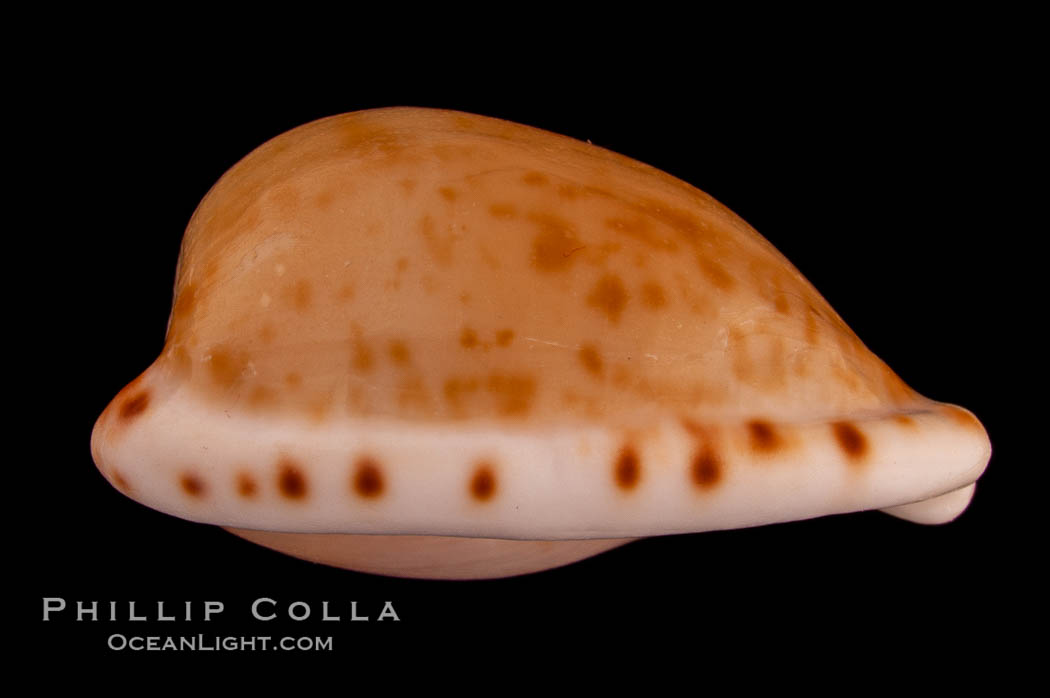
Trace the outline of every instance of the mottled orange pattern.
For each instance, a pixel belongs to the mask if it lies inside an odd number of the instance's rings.
[[[703,192],[658,170],[587,143],[501,120],[407,107],[346,114],[307,124],[267,142],[228,171],[201,202],[186,231],[163,361],[179,365],[178,379],[209,401],[257,412],[297,414],[315,421],[378,415],[424,420],[494,419],[537,422],[602,417],[628,424],[659,409],[695,419],[818,419],[863,410],[906,408],[920,399],[870,352],[797,270],[747,224]],[[129,420],[150,407],[148,393],[135,393],[122,404],[121,415]],[[718,482],[715,461],[700,456],[694,473],[698,486]],[[777,435],[752,426],[753,445],[759,452],[780,447]],[[835,435],[849,453],[862,449],[844,426]],[[291,498],[307,486],[289,475],[281,489]]]

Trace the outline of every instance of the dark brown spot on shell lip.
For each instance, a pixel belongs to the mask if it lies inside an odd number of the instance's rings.
[[[148,391],[142,391],[130,397],[123,402],[120,407],[119,414],[122,419],[131,419],[140,415],[148,408],[150,400],[150,395]]]
[[[180,483],[184,491],[189,495],[195,497],[200,497],[204,495],[205,487],[203,480],[195,474],[191,473],[184,473],[180,478]]]
[[[867,440],[864,435],[856,426],[849,422],[838,422],[831,425],[834,435],[840,447],[850,459],[856,461],[861,459],[867,454],[868,446]]]
[[[627,490],[633,489],[638,485],[641,475],[641,469],[638,457],[634,450],[629,447],[625,447],[620,453],[615,466],[615,477],[617,485],[622,489]]]
[[[694,484],[701,489],[710,489],[718,485],[722,477],[722,467],[716,455],[709,448],[704,448],[693,458],[691,473]]]
[[[282,495],[290,499],[301,499],[306,496],[307,486],[306,481],[299,467],[293,462],[289,460],[283,460],[278,467],[278,488]]]
[[[248,498],[254,497],[257,492],[257,485],[254,479],[249,474],[241,473],[237,479],[237,486],[238,494],[243,497]]]
[[[769,452],[774,451],[781,446],[781,439],[776,429],[771,423],[761,420],[753,420],[747,424],[749,430],[751,447],[756,451],[765,452]]]
[[[383,475],[377,462],[370,458],[363,458],[358,461],[355,467],[355,472],[353,480],[353,486],[358,495],[365,498],[375,498],[381,495],[385,487]]]
[[[477,467],[471,480],[470,485],[470,492],[473,498],[480,501],[485,501],[489,500],[494,496],[496,488],[496,479],[491,467],[485,463]]]

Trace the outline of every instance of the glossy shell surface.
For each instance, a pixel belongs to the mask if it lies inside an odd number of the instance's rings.
[[[299,533],[406,534],[537,540],[613,539],[744,526],[878,507],[924,523],[949,520],[964,509],[991,452],[986,433],[971,412],[920,397],[872,354],[795,268],[750,226],[705,193],[656,169],[595,146],[518,124],[451,111],[399,108],[343,114],[307,124],[266,142],[227,172],[202,201],[185,232],[165,349],[155,363],[116,397],[97,422],[91,448],[102,474],[130,497],[184,518],[246,529]]]

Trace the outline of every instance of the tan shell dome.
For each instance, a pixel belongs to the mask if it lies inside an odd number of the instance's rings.
[[[745,222],[703,192],[658,170],[595,146],[518,124],[456,112],[403,108],[349,113],[306,124],[265,143],[226,173],[202,201],[187,229],[178,268],[175,301],[163,355],[101,416],[92,441],[97,464],[114,483],[143,502],[187,518],[247,528],[304,533],[430,534],[521,539],[604,539],[746,525],[931,499],[970,485],[988,461],[988,438],[970,413],[916,395],[862,343],[792,265]],[[911,519],[944,520],[962,511],[971,489],[936,504],[897,512]]]
[[[814,417],[916,404],[910,391],[867,350],[798,271],[742,220],[697,189],[609,151],[528,127],[447,112],[394,108],[320,120],[272,140],[233,167],[204,199],[186,232],[167,356],[189,358],[192,386],[204,396],[266,410],[432,419],[506,417],[536,420],[605,416],[627,421],[672,407],[694,416]]]

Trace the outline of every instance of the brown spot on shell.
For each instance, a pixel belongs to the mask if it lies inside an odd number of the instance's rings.
[[[513,330],[509,329],[501,329],[496,334],[496,342],[499,346],[504,347],[508,346],[512,343],[515,334]]]
[[[305,279],[301,279],[295,283],[291,291],[292,302],[296,310],[300,312],[304,312],[310,307],[312,300],[312,289],[309,281]]]
[[[395,339],[389,342],[388,351],[390,358],[394,364],[403,367],[408,365],[411,360],[410,353],[406,345],[403,341]]]
[[[342,147],[352,153],[365,153],[376,156],[382,155],[391,158],[399,154],[407,147],[403,135],[383,128],[373,124],[354,123],[344,125],[342,129]]]
[[[447,379],[444,384],[443,389],[446,401],[454,411],[458,412],[464,409],[464,399],[473,394],[478,390],[478,381],[473,378],[457,378],[453,377]]]
[[[534,267],[543,272],[552,272],[565,270],[572,264],[574,253],[586,247],[577,236],[573,227],[566,220],[552,214],[532,213],[528,218],[541,230],[533,240],[532,253],[532,262]]]
[[[451,202],[455,201],[457,197],[457,193],[455,189],[451,187],[446,186],[444,187],[440,187],[438,190],[440,194],[446,201]]]
[[[357,461],[353,481],[353,486],[358,495],[365,498],[376,498],[382,495],[385,485],[382,472],[377,462],[370,458],[366,457]]]
[[[305,497],[307,492],[307,483],[300,466],[294,461],[288,458],[284,458],[278,463],[277,484],[279,492],[285,497],[291,499],[301,499]]]
[[[642,301],[645,306],[651,309],[658,309],[667,305],[666,293],[661,285],[655,282],[648,282],[642,285]]]
[[[474,472],[470,482],[470,493],[473,498],[479,501],[488,501],[494,496],[497,486],[496,478],[492,467],[488,463],[483,463],[478,465]]]
[[[709,447],[704,447],[697,452],[692,461],[691,468],[691,474],[693,483],[702,490],[709,490],[718,485],[723,475],[722,465],[717,455]]]
[[[286,385],[290,388],[295,388],[299,387],[302,383],[302,377],[300,373],[292,371],[285,375],[285,381]]]
[[[242,497],[247,498],[251,498],[255,497],[258,491],[258,487],[256,481],[250,474],[242,472],[237,475],[236,484],[238,494]]]
[[[628,294],[624,285],[618,276],[610,274],[604,276],[597,282],[587,300],[589,305],[600,310],[614,323],[618,322],[628,300]]]
[[[790,308],[787,298],[782,292],[776,296],[774,303],[778,313],[786,314],[789,312]]]
[[[479,344],[476,332],[472,329],[468,327],[464,327],[460,335],[460,344],[465,348],[471,349]]]
[[[853,424],[847,421],[832,423],[832,429],[835,437],[840,447],[851,460],[859,460],[863,458],[867,452],[868,448],[867,440],[864,434]]]
[[[698,445],[690,464],[690,476],[694,485],[702,490],[708,490],[717,486],[724,477],[724,467],[716,451],[711,445],[711,436],[709,428],[688,418],[682,418],[681,422],[686,431],[697,440]]]
[[[593,344],[588,344],[581,347],[578,354],[581,362],[586,370],[593,375],[598,376],[602,375],[603,366],[602,359],[598,351]]]
[[[638,456],[630,446],[622,448],[614,467],[614,475],[617,486],[625,490],[630,490],[635,488],[639,483],[641,476],[641,468]]]
[[[399,183],[404,190],[407,195],[411,195],[415,189],[417,185],[416,181],[412,179],[404,179],[399,181]]]
[[[193,497],[199,497],[203,496],[205,489],[205,485],[202,479],[194,473],[183,473],[180,478],[180,484],[185,493]]]
[[[752,420],[747,425],[752,449],[761,452],[769,452],[777,450],[781,445],[782,440],[773,424],[767,421],[761,420]]]
[[[897,423],[905,426],[914,427],[916,423],[915,422],[914,418],[909,415],[905,414],[897,414],[894,418]]]
[[[248,357],[241,353],[234,353],[221,346],[213,348],[210,353],[208,362],[210,375],[214,383],[223,388],[228,388],[233,386],[241,379],[243,371],[247,364]]]
[[[547,176],[540,172],[530,171],[523,175],[522,182],[531,186],[544,186],[548,184],[549,180]]]
[[[489,213],[494,217],[501,219],[507,219],[516,217],[517,213],[516,207],[512,204],[496,203],[489,206]]]
[[[367,373],[371,371],[374,365],[374,361],[372,351],[364,341],[357,335],[353,341],[352,367],[359,373]]]
[[[725,268],[717,261],[704,254],[698,255],[698,262],[701,270],[711,283],[721,290],[728,290],[732,288],[734,284],[733,278]]]
[[[150,400],[150,393],[146,389],[127,398],[121,405],[118,413],[121,419],[128,420],[141,415],[148,407]]]

